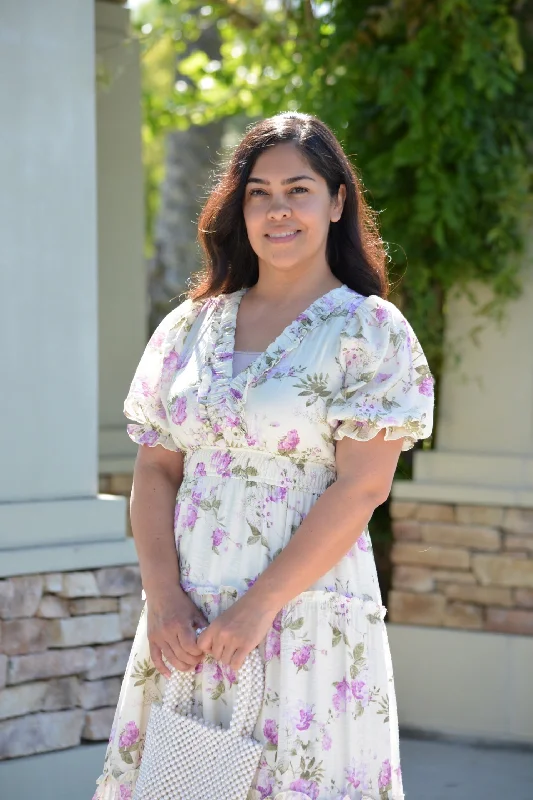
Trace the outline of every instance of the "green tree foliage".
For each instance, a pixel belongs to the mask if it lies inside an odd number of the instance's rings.
[[[145,91],[145,128],[154,141],[166,129],[243,116],[258,118],[289,109],[316,114],[333,128],[361,174],[371,205],[379,211],[383,237],[388,244],[395,301],[402,305],[424,345],[435,374],[441,369],[444,307],[447,289],[478,279],[494,287],[495,301],[479,313],[497,313],[505,300],[519,293],[518,269],[521,233],[531,180],[531,118],[533,106],[532,66],[525,55],[531,45],[526,36],[525,4],[501,0],[392,0],[372,2],[345,0],[215,0],[204,7],[188,0],[153,0],[145,10],[141,24],[149,19],[153,29],[146,39],[147,76],[156,47],[161,60],[175,58],[164,90]],[[212,59],[195,44],[205,26],[217,25],[222,39],[220,59]]]

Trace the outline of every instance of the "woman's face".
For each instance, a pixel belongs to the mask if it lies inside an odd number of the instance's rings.
[[[331,198],[325,179],[313,170],[293,143],[283,143],[268,149],[259,156],[253,168],[247,183],[243,205],[244,218],[250,243],[260,262],[284,271],[300,268],[304,271],[314,268],[322,268],[326,262],[326,246],[330,223],[340,220],[345,196],[345,186],[341,185],[338,198]]]

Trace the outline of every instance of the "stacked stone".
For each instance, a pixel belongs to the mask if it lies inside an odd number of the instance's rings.
[[[446,504],[415,503],[394,501],[390,504],[395,543],[392,548],[393,578],[388,604],[390,622],[533,635],[533,509]]]
[[[136,565],[87,571],[21,576],[0,580],[0,760],[76,746],[84,740],[100,741],[108,738],[124,672],[142,607],[140,571]]]

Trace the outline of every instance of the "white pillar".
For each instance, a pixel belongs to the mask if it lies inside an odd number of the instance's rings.
[[[533,508],[533,238],[530,237],[528,251],[525,255],[522,279],[524,290],[519,300],[508,302],[505,320],[501,326],[475,314],[475,310],[466,298],[450,297],[447,316],[447,338],[449,361],[445,369],[440,390],[436,447],[435,451],[416,451],[414,461],[414,481],[396,481],[392,490],[395,499],[425,501],[468,503]],[[472,290],[484,303],[492,297],[486,287],[472,285]],[[474,342],[468,334],[477,324],[482,326]],[[454,367],[454,355],[458,351],[461,355],[461,362]]]
[[[133,543],[126,540],[124,499],[97,495],[98,382],[95,121],[94,0],[52,0],[41,4],[26,0],[3,0],[0,15],[0,106],[3,110],[0,131],[0,264],[1,298],[0,331],[3,347],[0,413],[2,424],[2,457],[0,461],[0,576],[135,561]]]
[[[96,2],[96,57],[101,78],[97,91],[97,177],[99,292],[99,374],[100,382],[99,405],[99,460],[101,473],[132,472],[137,447],[126,434],[126,420],[122,412],[124,401],[137,365],[147,340],[147,291],[144,261],[144,234],[143,177],[141,139],[141,86],[139,48],[138,40],[131,35],[129,10],[111,3]]]

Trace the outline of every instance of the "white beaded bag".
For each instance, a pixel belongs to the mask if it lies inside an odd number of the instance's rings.
[[[235,703],[229,729],[225,729],[191,714],[194,674],[173,670],[167,681],[162,704],[153,704],[147,727],[145,745],[133,800],[246,800],[264,746],[251,737],[262,706],[264,687],[264,668],[257,648],[249,655],[239,671]]]

